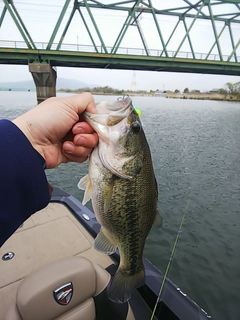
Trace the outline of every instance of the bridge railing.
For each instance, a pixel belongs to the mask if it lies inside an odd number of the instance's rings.
[[[211,61],[221,61],[219,54],[215,54],[199,53],[194,52],[195,58],[191,52],[179,51],[176,55],[176,51],[172,51],[168,50],[167,52],[169,58],[178,58],[189,59],[194,60],[195,59]],[[163,57],[167,57],[166,56],[163,50],[152,49],[148,49],[148,55],[145,49],[137,48],[119,47],[116,54],[133,55],[142,56]],[[62,44],[59,51],[84,52],[89,53],[105,53],[105,52],[102,46],[95,47],[91,45],[71,44]],[[13,48],[17,50],[20,49],[29,49],[27,45],[24,41],[16,41],[0,40],[0,48]],[[38,50],[46,50],[48,43],[46,42],[35,42],[34,44]],[[57,50],[58,43],[53,43],[51,47],[51,51]],[[228,55],[222,55],[223,61],[228,61],[229,57]],[[106,47],[107,53],[111,53],[112,47]],[[230,58],[230,62],[236,62],[234,57]],[[237,61],[240,62],[240,56],[237,56]]]

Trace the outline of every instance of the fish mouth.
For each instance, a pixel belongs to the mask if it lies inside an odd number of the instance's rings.
[[[126,110],[132,105],[132,101],[130,97],[128,96],[124,96],[119,98],[118,97],[117,101],[107,102],[101,102],[98,104],[96,106],[97,113],[95,114],[85,111],[83,114],[84,118],[88,119],[89,118],[93,118],[97,116],[99,117],[102,114],[106,115],[107,114],[111,114],[118,115],[122,117],[126,116]]]
[[[83,117],[85,121],[89,123],[96,132],[101,135],[102,129],[103,131],[103,126],[107,126],[110,127],[120,122],[125,118],[134,110],[132,105],[132,101],[130,97],[128,96],[125,96],[118,98],[117,101],[107,102],[101,102],[98,104],[96,106],[97,113],[91,113],[86,111],[83,113]]]
[[[124,97],[119,97],[114,103],[113,105],[109,104],[109,111],[114,112],[118,112],[123,113],[129,108],[132,103],[132,101],[130,97],[128,96],[122,96]]]

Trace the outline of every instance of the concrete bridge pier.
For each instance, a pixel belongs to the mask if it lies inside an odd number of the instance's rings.
[[[29,71],[31,72],[36,86],[37,98],[38,103],[40,103],[46,99],[50,97],[52,97],[56,96],[56,81],[57,75],[56,71],[52,68],[50,64],[34,63],[29,63]]]

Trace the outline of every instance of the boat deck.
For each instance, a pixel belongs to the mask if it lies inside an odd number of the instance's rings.
[[[81,256],[104,267],[112,276],[115,272],[119,261],[119,256],[118,252],[111,255],[111,259],[108,255],[96,251],[93,247],[94,238],[99,231],[100,226],[96,219],[95,215],[78,200],[64,191],[58,188],[54,188],[50,204],[45,208],[31,216],[5,243],[0,249],[0,268],[1,272],[0,283],[0,320],[4,320],[6,314],[10,307],[15,304],[17,289],[22,280],[32,272],[43,266],[55,261],[74,256]],[[153,319],[170,320],[206,320],[212,318],[201,308],[177,287],[170,279],[166,278],[163,293],[163,299],[159,302]],[[163,273],[154,266],[147,259],[143,258],[146,277],[145,285],[139,288],[133,292],[129,303],[134,314],[136,320],[144,320],[152,318],[152,311],[156,303],[157,297],[164,278]],[[7,261],[3,261],[2,257],[9,253],[13,253],[13,258]]]
[[[100,253],[92,248],[93,238],[89,233],[79,222],[65,205],[52,202],[46,208],[32,215],[5,243],[0,249],[0,257],[9,252],[13,252],[14,256],[11,260],[7,261],[0,260],[0,268],[1,272],[0,283],[0,299],[1,303],[0,312],[0,320],[3,320],[6,313],[10,306],[15,302],[17,289],[22,279],[35,270],[51,262],[62,259],[67,257],[81,255],[98,264],[105,268],[113,262],[107,255]]]

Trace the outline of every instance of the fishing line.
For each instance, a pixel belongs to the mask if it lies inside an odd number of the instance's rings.
[[[172,250],[167,266],[163,279],[160,289],[158,293],[158,296],[153,310],[152,313],[150,320],[153,320],[156,310],[157,307],[160,300],[161,295],[164,287],[167,276],[173,260],[177,245],[180,235],[182,231],[182,228],[184,221],[188,208],[189,203],[191,198],[192,192],[192,188],[190,192],[189,198],[187,201],[180,224],[179,228]]]

